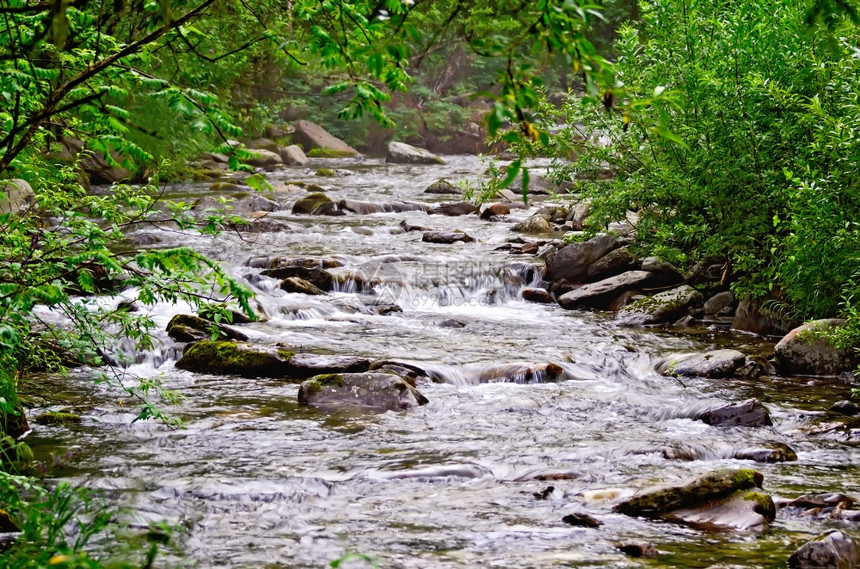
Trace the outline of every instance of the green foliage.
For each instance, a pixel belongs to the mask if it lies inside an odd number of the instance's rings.
[[[826,12],[837,43],[809,24],[809,5],[772,0],[725,3],[714,0],[651,0],[640,3],[642,22],[636,27],[623,27],[617,45],[616,77],[625,88],[602,100],[571,98],[556,120],[571,125],[549,146],[560,159],[578,155],[578,162],[562,169],[563,176],[580,181],[578,189],[594,199],[597,226],[622,218],[627,210],[639,211],[638,236],[644,248],[687,267],[704,258],[727,262],[736,293],[786,301],[803,319],[831,315],[858,302],[860,255],[860,177],[857,170],[860,163],[860,68],[854,47],[860,34],[837,9],[815,5]],[[614,178],[604,182],[607,165]],[[603,145],[588,144],[599,139]]]

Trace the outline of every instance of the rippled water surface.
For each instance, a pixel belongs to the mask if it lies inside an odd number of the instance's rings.
[[[614,546],[620,541],[643,540],[656,544],[662,555],[646,564],[655,567],[706,567],[718,563],[747,567],[779,567],[798,545],[836,522],[781,517],[767,533],[709,532],[622,516],[610,511],[615,499],[656,484],[685,481],[720,467],[753,466],[765,475],[765,488],[776,496],[825,491],[858,492],[858,451],[850,429],[825,429],[825,409],[847,394],[847,386],[835,380],[764,378],[752,381],[666,378],[654,370],[669,354],[732,346],[752,354],[768,347],[754,338],[714,332],[685,335],[668,331],[621,329],[607,316],[522,301],[520,287],[537,282],[530,265],[542,266],[538,258],[494,250],[514,235],[509,228],[541,204],[514,210],[506,222],[485,222],[474,216],[448,217],[417,212],[332,217],[292,216],[289,206],[305,192],[282,192],[274,196],[285,208],[269,215],[294,229],[289,232],[238,235],[229,231],[216,238],[147,229],[162,247],[188,245],[219,260],[254,289],[268,321],[241,326],[254,342],[287,344],[318,353],[351,354],[410,362],[428,370],[438,382],[418,386],[431,403],[404,413],[326,413],[297,405],[297,386],[280,380],[209,376],[174,369],[179,347],[160,332],[163,345],[128,370],[139,375],[163,374],[165,383],[187,397],[173,412],[187,427],[176,431],[155,423],[130,423],[136,412],[92,385],[87,370],[48,381],[59,406],[94,396],[99,405],[85,409],[85,423],[72,429],[41,427],[31,440],[38,455],[68,451],[71,459],[59,475],[98,489],[132,509],[138,522],[167,521],[183,528],[184,557],[170,559],[170,566],[229,567],[322,567],[349,551],[369,555],[383,567],[639,567],[644,562],[623,556]],[[439,176],[455,180],[477,176],[485,167],[474,157],[449,157],[447,166],[399,166],[372,160],[314,161],[313,166],[352,170],[350,177],[317,178],[311,169],[289,169],[270,175],[272,182],[295,180],[321,184],[332,199],[426,203],[457,200],[422,193]],[[276,280],[260,276],[254,258],[328,256],[343,262],[340,272],[363,275],[373,287],[313,297],[279,291]],[[758,429],[720,429],[691,419],[696,413],[716,404],[756,397],[768,406],[776,426]],[[562,365],[565,379],[550,383],[483,383],[491,369],[510,364]],[[796,463],[759,464],[731,459],[734,451],[776,442],[791,444],[800,458]],[[477,241],[444,246],[421,242],[421,232],[398,232],[403,221],[435,230],[464,230]],[[573,528],[560,519],[573,512],[588,513],[604,523],[599,529]],[[169,188],[168,195],[187,199],[209,193],[208,184]],[[186,306],[157,306],[152,314],[161,328]],[[397,304],[403,311],[380,316],[370,308],[380,301]],[[368,566],[357,560],[344,566]]]

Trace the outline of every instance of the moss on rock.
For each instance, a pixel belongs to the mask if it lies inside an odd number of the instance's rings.
[[[176,366],[181,369],[202,373],[238,375],[245,377],[270,377],[277,378],[286,377],[289,359],[283,356],[292,356],[292,352],[284,350],[271,351],[252,347],[246,344],[218,341],[202,341],[188,346]]]
[[[81,416],[73,413],[58,411],[48,412],[39,415],[34,420],[37,424],[49,426],[55,426],[75,424],[80,424],[82,420]]]

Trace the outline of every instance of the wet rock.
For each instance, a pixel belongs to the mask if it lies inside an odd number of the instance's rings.
[[[336,209],[336,204],[327,195],[320,193],[313,193],[298,200],[294,205],[291,212],[295,215],[307,214],[308,215],[327,215],[335,213]]]
[[[649,257],[642,260],[641,270],[652,272],[655,276],[655,282],[660,286],[668,286],[684,282],[684,277],[674,265],[657,257]]]
[[[270,150],[260,149],[249,150],[249,157],[245,159],[246,163],[252,166],[269,170],[283,165],[283,161],[280,155]]]
[[[283,164],[290,166],[305,166],[309,164],[309,160],[302,149],[302,148],[297,145],[292,145],[285,147],[278,147],[277,152],[282,160]]]
[[[569,211],[568,219],[571,223],[571,229],[575,231],[582,231],[583,229],[585,220],[590,216],[592,209],[591,203],[586,201],[577,204]]]
[[[355,213],[361,215],[367,215],[385,212],[384,208],[379,204],[374,203],[343,199],[339,201],[337,205],[340,210]]]
[[[195,372],[219,375],[237,375],[245,377],[260,377],[281,378],[287,375],[287,364],[294,354],[290,351],[256,347],[249,344],[207,340],[187,345],[183,355],[176,363],[177,368]]]
[[[326,189],[316,184],[301,181],[297,181],[293,180],[293,181],[284,182],[285,185],[299,188],[309,192],[319,193],[323,193]]]
[[[405,219],[399,225],[403,230],[404,232],[423,231],[428,231],[428,228],[423,226],[413,225],[409,224]]]
[[[599,259],[589,265],[586,272],[587,279],[591,281],[597,281],[612,277],[637,268],[638,260],[629,250],[626,246],[611,251]]]
[[[303,382],[298,393],[298,400],[300,404],[335,410],[345,408],[354,408],[381,411],[410,409],[428,403],[427,399],[418,391],[397,375],[386,373],[369,372],[357,373],[320,375]]]
[[[297,353],[289,361],[288,368],[290,377],[305,379],[322,374],[343,373],[360,373],[368,371],[371,363],[369,359],[352,356],[322,355],[303,353]]]
[[[627,556],[637,558],[656,558],[658,555],[658,550],[651,543],[634,541],[636,542],[624,542],[617,545],[616,547]]]
[[[707,474],[686,485],[651,490],[634,496],[616,505],[613,510],[626,515],[662,519],[699,526],[726,527],[741,529],[759,529],[767,526],[775,517],[775,507],[771,498],[760,490],[763,479],[761,474],[752,470],[722,470]]]
[[[326,270],[315,267],[291,266],[284,266],[276,268],[268,269],[261,272],[262,275],[279,279],[288,279],[293,277],[297,277],[304,280],[325,291],[331,291],[334,281],[334,276]]]
[[[475,240],[470,236],[461,232],[425,232],[422,237],[422,242],[445,244],[451,244],[457,242],[472,242]]]
[[[656,324],[674,321],[690,308],[702,302],[703,298],[700,292],[686,284],[670,290],[662,292],[650,297],[636,301],[626,306],[618,313],[617,318],[618,323],[623,326],[642,326],[650,324]]]
[[[576,513],[565,515],[562,519],[563,522],[576,527],[597,528],[603,524],[593,517],[586,514]]]
[[[548,500],[552,495],[555,489],[555,486],[549,486],[538,492],[533,493],[534,497],[539,500]]]
[[[529,234],[538,234],[550,232],[552,229],[548,221],[544,216],[534,215],[516,224],[512,227],[512,231]]]
[[[407,164],[444,164],[443,160],[425,149],[415,147],[405,143],[392,141],[388,145],[387,149],[386,162],[390,163]]]
[[[618,243],[614,237],[607,235],[602,235],[585,242],[573,243],[546,257],[546,279],[550,281],[558,281],[565,279],[571,282],[576,282],[587,275],[588,267],[593,263],[617,247]]]
[[[174,327],[179,327],[196,330],[204,333],[208,338],[213,332],[213,328],[218,331],[219,336],[232,340],[245,341],[249,338],[244,334],[232,328],[222,324],[217,324],[199,317],[191,315],[180,314],[173,317],[169,322],[166,328],[169,336],[174,337],[171,331]]]
[[[252,217],[248,219],[228,222],[227,225],[231,230],[244,233],[274,233],[278,232],[285,233],[289,233],[295,231],[296,229],[284,222],[265,216]]]
[[[389,302],[378,300],[368,304],[368,308],[370,309],[376,314],[384,316],[397,313],[402,313],[403,311],[402,307],[398,304],[394,302]]]
[[[604,309],[624,292],[631,289],[638,288],[650,281],[652,274],[645,271],[630,271],[620,275],[585,285],[559,296],[558,301],[559,305],[566,309],[571,310],[585,307],[589,308]]]
[[[187,343],[208,339],[212,336],[206,332],[182,325],[173,325],[168,332],[168,336],[178,342]]]
[[[446,319],[439,322],[436,326],[443,328],[447,328],[460,329],[466,327],[466,324],[458,320],[454,319]]]
[[[308,281],[299,277],[289,277],[282,280],[279,285],[279,288],[289,293],[299,293],[313,296],[324,295],[326,292]]]
[[[336,259],[321,257],[305,257],[301,258],[283,257],[278,257],[268,262],[266,268],[271,269],[278,269],[288,267],[302,267],[310,269],[314,268],[325,269],[329,269],[341,267],[342,263]]]
[[[703,309],[705,314],[715,315],[731,307],[735,304],[735,295],[730,291],[726,291],[715,294],[704,303]]]
[[[707,411],[695,417],[709,425],[716,426],[729,427],[733,426],[752,427],[771,426],[773,423],[767,410],[757,399],[751,399],[738,403],[731,403]]]
[[[29,183],[22,179],[12,179],[0,185],[0,214],[12,213],[17,215],[29,208],[35,198],[35,194]]]
[[[842,319],[827,319],[806,323],[788,333],[775,347],[776,367],[783,373],[791,375],[803,374],[822,375],[837,375],[842,372],[856,369],[860,360],[856,351],[851,348],[836,349],[825,335],[846,322]]]
[[[850,496],[839,493],[826,493],[824,494],[807,494],[791,500],[780,500],[777,505],[780,509],[788,507],[797,508],[808,510],[811,509],[840,507],[843,509],[848,509],[856,503],[856,499]]]
[[[718,378],[729,377],[746,362],[746,356],[737,350],[723,349],[700,354],[684,355],[671,358],[663,369],[658,370],[665,375],[672,375],[688,377],[699,377]]]
[[[530,287],[522,289],[521,293],[524,300],[532,302],[548,304],[555,302],[555,300],[549,292],[540,288],[533,288]]]
[[[787,566],[792,569],[855,569],[860,566],[860,550],[851,537],[837,530],[832,530],[806,543],[790,556]]]
[[[439,179],[428,186],[424,191],[424,193],[435,194],[460,195],[464,191],[445,179]]]
[[[250,189],[246,186],[244,186],[231,182],[218,181],[210,185],[209,190],[213,192],[230,193],[235,193],[246,192]]]
[[[247,146],[252,149],[261,149],[273,151],[277,150],[277,143],[268,138],[262,137],[251,141]]]
[[[472,214],[478,212],[478,207],[468,202],[457,202],[455,203],[444,204],[438,207],[429,210],[428,213],[435,215],[458,216]]]
[[[750,299],[745,299],[740,301],[732,321],[732,329],[750,332],[757,334],[764,335],[783,334],[788,331],[791,327],[790,323],[774,314],[769,313],[765,311],[755,302]]]
[[[493,217],[509,215],[510,213],[510,208],[508,205],[501,203],[493,203],[486,206],[480,214],[480,219],[487,220]]]
[[[795,461],[797,460],[796,452],[790,447],[783,443],[775,443],[773,448],[752,448],[739,450],[734,455],[734,459],[745,460],[750,460],[762,463],[771,463]]]
[[[281,208],[278,203],[259,194],[253,193],[249,194],[243,193],[233,194],[231,198],[227,203],[223,204],[217,198],[210,196],[206,196],[200,199],[193,208],[198,211],[213,210],[219,211],[226,210],[236,214],[245,214],[253,212],[272,212]]]
[[[838,402],[831,406],[830,410],[844,415],[856,415],[860,414],[860,405],[852,401],[847,400],[843,400]]]
[[[23,406],[19,401],[14,404],[14,411],[0,414],[0,436],[5,435],[17,439],[31,430],[25,414]]]
[[[523,254],[535,254],[539,252],[540,247],[538,242],[528,242],[530,243],[525,243],[521,246],[520,251]]]
[[[305,151],[317,149],[333,152],[335,155],[350,156],[359,156],[358,151],[351,147],[341,140],[333,136],[318,125],[302,120],[298,120],[294,124],[295,131],[292,136],[294,141],[302,146]]]
[[[35,423],[46,426],[60,426],[78,424],[82,423],[82,416],[72,413],[60,411],[52,411],[38,415],[34,420]]]

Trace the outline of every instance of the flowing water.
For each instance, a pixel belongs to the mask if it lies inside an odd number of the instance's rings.
[[[644,487],[689,479],[722,467],[753,467],[764,474],[766,491],[783,496],[829,491],[859,492],[857,431],[829,423],[824,410],[847,394],[847,386],[835,380],[764,377],[757,380],[675,380],[654,371],[671,354],[731,346],[755,354],[769,347],[755,338],[708,330],[693,334],[618,328],[609,316],[522,301],[521,286],[537,283],[538,258],[494,250],[515,235],[509,228],[537,208],[515,209],[507,222],[480,221],[476,216],[446,217],[421,211],[335,217],[290,215],[290,205],[305,192],[277,194],[285,208],[269,215],[292,226],[293,232],[251,234],[224,233],[214,239],[184,232],[143,229],[160,248],[186,244],[217,259],[255,290],[267,321],[240,326],[254,343],[284,343],[314,353],[352,354],[411,363],[428,371],[436,381],[418,386],[430,404],[404,413],[329,413],[297,405],[297,385],[280,380],[211,376],[174,368],[181,347],[159,332],[163,346],[139,357],[127,372],[145,376],[163,374],[163,383],[187,397],[169,412],[186,422],[178,431],[153,422],[130,423],[136,412],[90,382],[93,372],[79,369],[67,377],[46,379],[55,407],[92,400],[79,427],[39,427],[29,440],[40,458],[66,453],[65,466],[54,475],[100,490],[133,511],[136,522],[165,521],[180,526],[184,557],[170,558],[168,566],[320,568],[349,552],[366,555],[390,568],[536,567],[640,567],[646,562],[626,557],[615,548],[619,541],[648,540],[662,552],[651,567],[706,567],[718,563],[741,567],[782,567],[791,551],[827,527],[846,527],[845,522],[781,516],[767,533],[708,531],[626,517],[610,511],[614,501]],[[382,202],[403,201],[427,203],[453,200],[421,193],[435,178],[472,179],[484,169],[477,158],[452,156],[444,166],[389,165],[377,160],[316,160],[313,166],[349,169],[351,176],[315,178],[312,169],[295,168],[269,175],[271,181],[298,180],[322,185],[330,197]],[[344,265],[333,272],[363,275],[370,285],[316,297],[281,292],[275,279],[260,276],[260,257],[334,257]],[[756,429],[714,428],[691,418],[708,407],[753,396],[766,403],[776,426]],[[562,365],[563,380],[540,383],[540,373],[516,382],[486,381],[502,365]],[[784,442],[797,450],[798,462],[761,464],[731,459],[737,449],[765,446]],[[434,230],[465,230],[476,242],[441,245],[421,242],[421,232],[398,232],[402,220]],[[560,520],[573,512],[588,513],[604,523],[599,529],[573,528]],[[211,193],[207,183],[168,188],[168,196],[187,199]],[[159,305],[151,313],[160,328],[188,307]],[[377,314],[378,304],[398,305],[401,311]],[[370,566],[359,559],[342,566]]]

